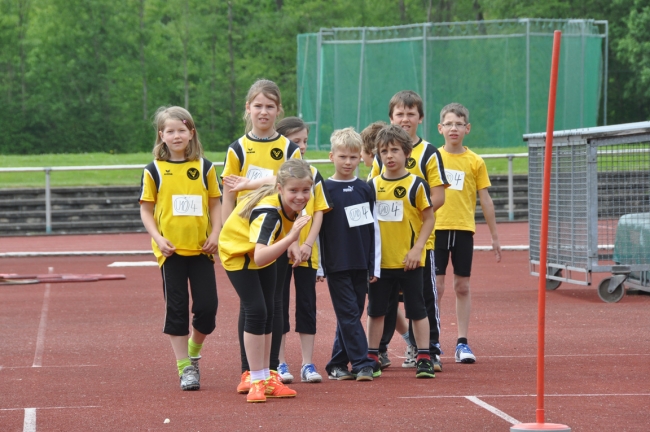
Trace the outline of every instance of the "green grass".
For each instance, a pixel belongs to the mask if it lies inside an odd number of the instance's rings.
[[[3,155],[0,159],[0,168],[21,167],[91,166],[110,165],[139,165],[144,166],[152,160],[151,153],[116,154],[102,153],[87,153],[85,154],[68,154],[18,155]],[[76,186],[115,185],[139,185],[142,172],[141,168],[124,170],[64,171],[53,171],[50,175],[51,187]],[[0,172],[0,188],[45,187],[45,174],[42,170],[37,172]],[[507,159],[487,159],[486,164],[491,175],[507,174]],[[523,146],[514,148],[502,149],[498,148],[482,149],[476,152],[482,154],[499,154],[522,153],[527,152],[527,148]],[[515,158],[513,166],[515,173],[528,173],[527,158]],[[316,165],[324,178],[331,176],[334,171],[331,163]],[[328,159],[329,151],[308,151],[307,159]],[[214,162],[222,162],[225,157],[225,152],[206,152],[206,158]],[[370,170],[361,164],[360,169],[360,177],[365,179]],[[219,166],[218,173],[222,172]]]

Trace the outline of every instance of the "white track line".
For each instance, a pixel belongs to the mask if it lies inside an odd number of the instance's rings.
[[[46,407],[30,408],[32,409],[45,410],[66,409],[97,408],[101,408],[101,406],[56,406],[54,407]],[[23,408],[0,408],[0,411],[14,411],[23,410]]]
[[[618,393],[608,394],[599,393],[597,394],[545,394],[544,397],[637,397],[642,396],[640,397],[650,396],[650,393],[630,393],[616,394]],[[399,399],[431,399],[462,398],[466,398],[469,396],[451,395],[432,395],[430,396],[406,396],[396,397]],[[488,398],[507,398],[514,397],[518,398],[523,397],[536,397],[536,394],[508,394],[506,395],[490,394],[484,395],[477,395],[473,397]]]
[[[153,254],[152,250],[140,251],[90,251],[80,252],[76,251],[58,252],[10,252],[0,253],[0,258],[41,257],[64,256],[95,256],[118,255],[151,255]]]
[[[517,424],[521,424],[521,422],[512,417],[500,410],[491,405],[488,404],[478,398],[474,396],[466,396],[465,398],[483,408],[514,425]]]
[[[45,290],[41,315],[38,331],[34,361],[32,367],[42,367],[42,362],[44,347],[45,336],[47,323],[47,317],[49,308],[49,304],[51,288],[51,284],[47,283]]]
[[[121,262],[117,261],[119,262],[114,262],[108,265],[107,267],[131,267],[152,266],[158,266],[158,263],[155,261],[147,261],[125,262]]]
[[[23,427],[23,432],[36,432],[36,408],[25,408],[24,420]]]

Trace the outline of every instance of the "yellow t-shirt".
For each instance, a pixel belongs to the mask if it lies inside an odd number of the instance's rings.
[[[226,270],[233,271],[245,269],[260,269],[271,264],[261,267],[257,266],[254,261],[254,252],[256,244],[271,245],[286,236],[293,226],[294,220],[289,218],[285,213],[282,207],[280,194],[273,194],[262,199],[256,206],[248,219],[243,218],[239,214],[246,202],[246,198],[241,200],[223,226],[219,238],[219,256],[223,266]]]
[[[286,161],[292,158],[302,159],[299,147],[284,136],[280,135],[275,139],[271,141],[256,140],[252,138],[247,134],[231,144],[228,148],[224,164],[224,169],[221,176],[234,175],[246,177],[250,179],[255,179],[269,176],[276,175],[281,165]],[[238,197],[245,195],[247,191],[238,192]]]
[[[410,173],[399,179],[385,179],[383,175],[375,176],[369,183],[374,192],[376,201],[375,210],[380,230],[381,242],[381,269],[405,268],[403,261],[417,240],[423,223],[422,211],[431,206],[429,185],[420,177]],[[424,266],[426,250],[423,249],[419,266]]]
[[[212,230],[209,211],[209,198],[217,198],[221,196],[218,180],[214,166],[211,162],[205,159],[201,159],[194,161],[187,161],[179,162],[155,160],[146,166],[143,173],[140,198],[140,202],[146,201],[155,203],[154,216],[160,234],[167,239],[175,246],[177,254],[185,256],[198,255],[203,253],[201,249]],[[164,264],[165,259],[153,238],[151,246],[160,266]]]
[[[446,190],[445,204],[436,212],[435,230],[463,230],[475,232],[475,215],[477,195],[477,191],[489,187],[491,184],[484,161],[481,157],[466,147],[464,153],[460,154],[447,153],[442,146],[440,152],[444,164],[446,176],[451,185]]]
[[[408,160],[406,168],[409,172],[422,178],[428,183],[430,189],[440,186],[448,187],[449,185],[445,175],[443,162],[440,154],[434,146],[421,138],[418,143],[414,145],[411,155]],[[384,168],[378,155],[374,158],[373,163],[369,177],[371,179],[384,172]],[[435,234],[433,230],[426,244],[426,249],[433,250],[435,242]]]
[[[314,166],[310,166],[314,182],[312,187],[311,196],[305,208],[305,214],[312,216],[317,211],[322,211],[324,214],[332,209],[332,204],[327,190],[323,184],[323,178]],[[299,266],[317,269],[320,267],[320,258],[319,238],[317,237],[312,247],[312,253],[310,258],[306,261],[301,262]],[[312,220],[310,219],[306,226],[301,230],[299,244],[301,245],[306,241],[312,226]],[[294,263],[291,259],[289,263]]]

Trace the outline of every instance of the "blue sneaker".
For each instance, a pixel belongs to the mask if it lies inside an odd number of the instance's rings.
[[[470,348],[467,344],[458,344],[456,348],[455,355],[455,359],[456,363],[468,363],[468,364],[476,362],[476,358]]]
[[[277,370],[279,376],[284,384],[288,384],[292,382],[294,378],[292,374],[290,372],[287,364],[285,363],[280,363]]]
[[[311,364],[306,364],[302,366],[301,373],[301,382],[319,383],[322,381],[322,377],[316,370],[315,365],[310,363]]]

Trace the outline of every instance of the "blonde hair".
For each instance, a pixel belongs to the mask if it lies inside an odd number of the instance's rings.
[[[153,125],[156,131],[156,138],[152,152],[155,159],[164,161],[169,160],[171,154],[165,142],[162,140],[160,132],[164,130],[167,120],[177,120],[183,122],[189,130],[194,132],[193,137],[190,139],[189,144],[185,150],[185,157],[189,160],[197,160],[203,157],[203,150],[195,124],[191,115],[186,109],[176,106],[160,106],[154,115]]]
[[[242,209],[238,215],[246,219],[249,219],[254,209],[261,200],[266,197],[278,192],[277,185],[285,186],[290,179],[307,179],[313,184],[313,179],[311,170],[309,164],[303,160],[293,158],[283,163],[280,168],[276,176],[276,185],[267,184],[262,186],[256,190],[245,195],[242,199],[246,201]]]
[[[268,98],[274,101],[278,108],[278,115],[275,120],[281,119],[284,113],[282,106],[281,95],[280,91],[277,85],[272,81],[264,79],[258,79],[249,89],[246,99],[246,104],[251,104],[256,97],[261,93]],[[243,118],[245,122],[245,134],[252,130],[252,122],[249,114],[246,109]]]
[[[376,146],[376,140],[377,134],[381,129],[387,125],[384,121],[377,121],[367,126],[360,134],[362,141],[362,148],[366,153],[371,155],[375,154]]]
[[[443,107],[440,113],[440,123],[442,124],[447,113],[452,113],[456,115],[456,116],[464,118],[466,123],[469,123],[469,110],[460,103],[451,103]]]
[[[339,149],[342,148],[357,152],[360,152],[362,147],[362,140],[360,135],[352,127],[348,127],[343,129],[335,130],[332,134],[330,138],[331,146],[331,152],[334,152]]]

